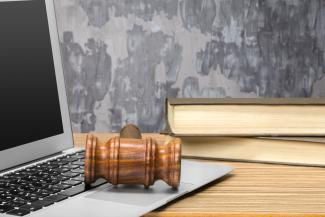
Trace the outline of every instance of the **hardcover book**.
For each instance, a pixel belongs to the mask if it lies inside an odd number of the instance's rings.
[[[303,141],[267,138],[232,137],[190,137],[181,137],[182,141],[182,153],[183,157],[194,158],[201,158],[236,161],[253,162],[259,162],[281,164],[296,165],[325,166],[325,160],[324,156],[325,150],[325,143],[322,143],[323,138],[318,142],[315,138],[307,142],[308,138],[304,138]]]
[[[170,134],[181,136],[276,136],[325,136],[325,99],[312,99],[308,98],[294,99],[239,99],[228,98],[224,99],[168,99],[166,103],[167,121],[168,129]]]

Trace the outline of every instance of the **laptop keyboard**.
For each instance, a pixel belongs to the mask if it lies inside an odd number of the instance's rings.
[[[84,150],[63,156],[29,167],[1,176],[0,177],[0,213],[4,213],[16,216],[23,216],[66,199],[69,197],[76,195],[85,191],[84,176]]]

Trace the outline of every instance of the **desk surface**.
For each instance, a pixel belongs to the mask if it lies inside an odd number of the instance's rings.
[[[296,216],[325,216],[325,168],[318,168],[262,164],[210,161],[205,161],[214,164],[225,164],[230,165],[236,168],[231,174],[220,181],[211,184],[183,198],[147,215],[151,217],[156,216],[180,217],[181,216],[194,216],[198,217],[205,216],[212,216],[233,217],[242,216],[246,217],[251,216],[275,217]],[[74,134],[75,145],[79,147],[83,147],[85,140],[85,134]],[[95,134],[102,139],[106,139],[112,136],[112,134]],[[162,136],[151,134],[146,135],[154,136],[159,140]]]

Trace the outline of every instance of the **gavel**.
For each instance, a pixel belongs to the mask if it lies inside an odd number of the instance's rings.
[[[96,136],[92,135],[87,135],[86,143],[85,164],[85,184],[88,187],[99,178],[104,178],[110,183],[114,185],[124,184],[129,185],[143,185],[147,188],[152,185],[158,180],[162,180],[172,187],[177,189],[180,183],[181,161],[181,139],[169,137],[167,141],[159,143],[154,139],[150,137],[142,138],[141,132],[137,126],[131,124],[124,127],[120,132],[120,136],[113,137],[106,142],[100,142]]]

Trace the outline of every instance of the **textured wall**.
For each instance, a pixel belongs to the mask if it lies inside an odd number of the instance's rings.
[[[67,83],[72,122],[75,131],[118,131],[123,124],[130,122],[139,124],[143,131],[160,131],[164,126],[164,100],[166,96],[179,97],[314,97],[325,96],[324,62],[325,58],[325,1],[321,0],[109,0],[56,0],[56,5],[64,62],[65,75]]]

